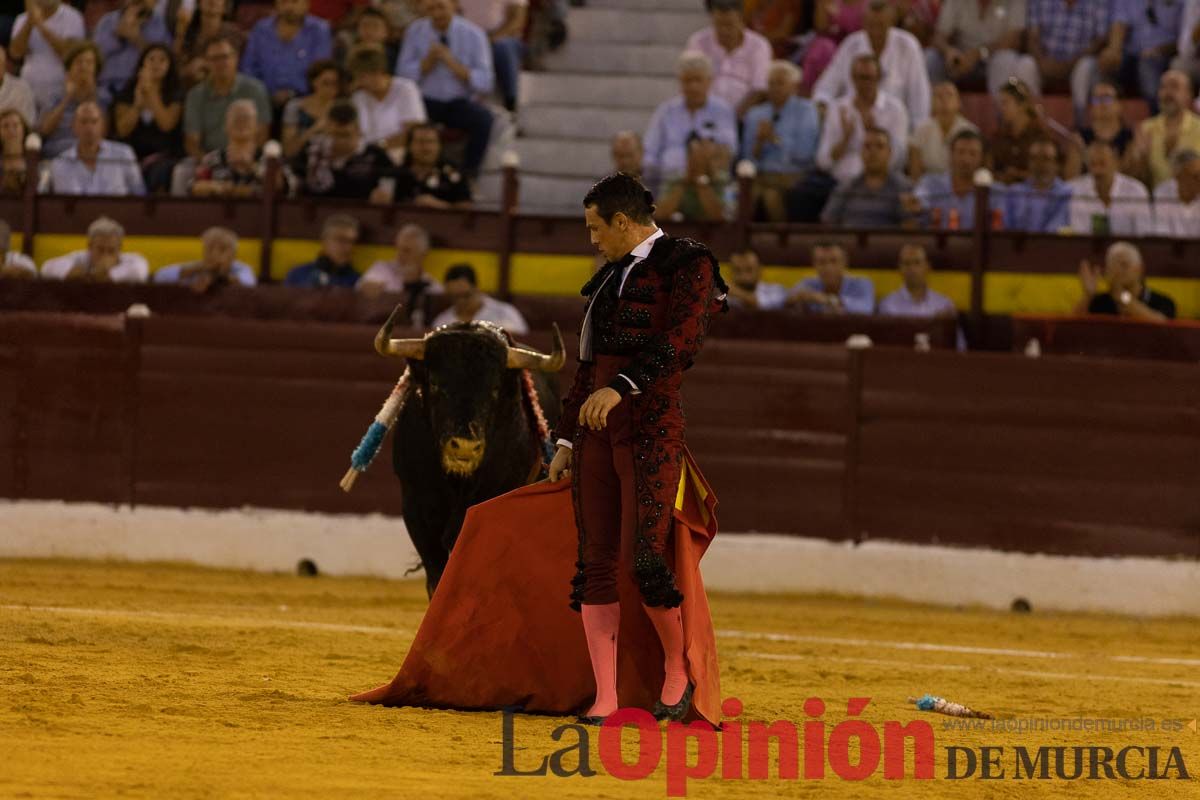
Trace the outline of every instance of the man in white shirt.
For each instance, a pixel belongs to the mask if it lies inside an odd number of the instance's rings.
[[[855,58],[851,71],[854,93],[835,101],[826,112],[817,157],[817,165],[829,173],[841,184],[856,178],[864,170],[861,155],[865,127],[877,127],[887,131],[891,140],[891,171],[898,172],[906,158],[909,117],[904,105],[881,89],[880,63],[872,54],[863,54]]]
[[[405,294],[404,305],[409,314],[409,323],[416,328],[424,327],[428,317],[427,303],[430,298],[445,293],[442,284],[424,272],[424,262],[430,249],[430,241],[427,232],[418,225],[409,223],[400,228],[395,237],[395,256],[391,259],[375,261],[358,282],[357,288],[369,294],[384,292]]]
[[[1175,177],[1159,184],[1154,191],[1155,232],[1160,236],[1189,239],[1200,239],[1200,153],[1191,149],[1185,149],[1176,153],[1172,160]]]
[[[14,24],[9,50],[12,57],[23,62],[20,75],[32,89],[39,114],[52,105],[65,80],[65,70],[62,59],[72,41],[86,38],[84,18],[76,9],[57,0],[32,0],[27,5],[27,11],[19,15]]]
[[[25,121],[27,126],[32,126],[37,118],[34,100],[31,88],[25,80],[12,74],[7,71],[7,54],[5,48],[0,45],[0,103],[0,110],[14,108],[21,114]]]
[[[1118,172],[1118,159],[1111,143],[1096,139],[1087,148],[1088,173],[1069,182],[1072,193],[1070,204],[1070,227],[1077,233],[1105,236],[1150,236],[1155,232],[1148,191],[1140,181]]]
[[[17,279],[36,278],[38,273],[36,265],[32,259],[20,252],[11,250],[11,228],[6,221],[0,219],[0,279]]]
[[[774,54],[769,41],[759,33],[745,28],[742,0],[710,0],[711,26],[696,32],[688,40],[686,49],[703,52],[713,64],[714,74],[712,92],[730,105],[740,118],[749,107],[765,99],[769,66]]]
[[[761,280],[761,265],[757,253],[750,248],[731,254],[732,278],[729,287],[727,300],[731,309],[777,310],[784,308],[788,295],[788,288],[781,284],[772,283]]]
[[[358,121],[364,141],[390,150],[404,147],[410,126],[427,121],[426,108],[418,87],[414,82],[406,78],[392,75],[385,54],[376,48],[367,47],[353,52],[347,61],[347,67],[357,87],[351,98],[358,112]]]
[[[528,324],[518,310],[510,304],[495,300],[478,289],[477,278],[474,268],[467,264],[457,264],[448,269],[445,278],[445,292],[453,304],[434,319],[431,327],[435,328],[457,322],[486,321],[499,325],[515,336],[529,333]]]
[[[41,274],[44,279],[61,280],[80,280],[92,282],[144,283],[149,275],[149,264],[141,254],[122,252],[124,229],[119,223],[107,217],[99,217],[88,228],[88,246],[86,250],[75,251],[46,261],[42,266]]]
[[[888,0],[869,0],[863,29],[846,37],[838,48],[833,59],[814,86],[813,99],[828,106],[853,92],[852,67],[857,57],[871,53],[878,58],[882,72],[882,90],[897,98],[907,109],[910,124],[915,126],[930,116],[930,84],[922,48],[915,36],[894,26],[895,12]],[[903,155],[907,148],[893,151]]]

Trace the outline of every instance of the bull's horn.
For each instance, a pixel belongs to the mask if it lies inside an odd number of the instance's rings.
[[[395,323],[401,312],[403,305],[401,304],[396,306],[375,337],[374,344],[376,351],[383,356],[400,357],[412,360],[419,360],[423,358],[425,343],[423,339],[391,339],[390,335]]]
[[[553,324],[554,347],[552,355],[546,355],[535,350],[517,346],[508,346],[507,367],[513,369],[527,369],[545,372],[557,372],[564,366],[566,358],[565,347],[558,325]]]

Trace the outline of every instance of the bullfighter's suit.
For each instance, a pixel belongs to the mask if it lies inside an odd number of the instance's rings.
[[[684,419],[680,395],[682,373],[691,366],[703,342],[711,314],[726,310],[725,286],[712,253],[701,243],[656,231],[622,259],[603,266],[581,291],[589,299],[580,333],[580,364],[555,434],[560,444],[572,446],[572,487],[578,534],[577,571],[573,579],[572,607],[581,611],[597,682],[597,705],[608,675],[615,675],[616,633],[619,626],[618,569],[631,569],[644,607],[659,635],[666,657],[666,684],[654,714],[661,719],[682,717],[693,688],[675,663],[676,685],[672,688],[672,657],[681,658],[680,606],[684,600],[673,569],[672,522],[683,471],[695,469],[684,443]],[[622,396],[600,431],[578,424],[579,410],[591,393],[607,385]],[[602,713],[584,715],[597,722]]]

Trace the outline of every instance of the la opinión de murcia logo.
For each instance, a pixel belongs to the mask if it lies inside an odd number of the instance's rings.
[[[598,760],[606,773],[621,780],[646,780],[665,762],[667,797],[686,797],[689,781],[701,779],[768,780],[773,770],[777,780],[817,780],[832,778],[855,782],[880,774],[886,780],[966,780],[1191,780],[1179,747],[1131,745],[1119,748],[1104,746],[981,747],[946,746],[943,774],[936,775],[934,727],[926,720],[886,721],[879,727],[859,718],[871,698],[850,698],[845,705],[848,718],[831,727],[821,720],[827,705],[819,698],[807,698],[802,707],[808,719],[799,724],[786,720],[770,722],[738,720],[744,708],[739,698],[727,698],[722,705],[723,720],[718,731],[704,722],[660,724],[643,708],[624,708],[611,715],[599,729],[577,724],[562,724],[550,734],[559,747],[539,759],[518,764],[515,752],[515,715],[508,709],[502,715],[502,766],[494,775],[512,777],[595,777],[591,737],[599,735]],[[631,733],[637,743],[636,755],[628,762],[622,754],[622,736]]]

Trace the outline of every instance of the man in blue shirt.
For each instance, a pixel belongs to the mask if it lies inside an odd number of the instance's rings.
[[[186,286],[199,293],[228,285],[253,286],[258,282],[252,267],[236,258],[237,236],[233,231],[223,227],[210,227],[201,234],[202,254],[199,260],[166,266],[153,273],[153,282],[158,283],[174,283]]]
[[[276,13],[259,21],[251,31],[241,63],[242,70],[265,85],[277,110],[282,108],[292,97],[308,92],[307,69],[316,61],[330,58],[332,54],[332,37],[328,23],[324,20],[308,14],[309,0],[275,0]]]
[[[493,122],[492,112],[475,98],[490,94],[495,83],[491,51],[487,36],[481,28],[455,13],[452,0],[425,0],[425,10],[428,16],[411,23],[406,30],[395,74],[416,82],[421,90],[429,119],[448,127],[465,131],[468,137],[464,167],[469,176],[476,175],[485,156]]]
[[[874,310],[874,287],[870,279],[846,275],[847,257],[843,246],[830,242],[823,242],[813,245],[812,258],[817,275],[802,280],[794,286],[786,304],[791,307],[798,306],[808,313],[819,314],[872,314]]]
[[[678,75],[681,87],[681,94],[660,104],[651,119],[644,140],[643,174],[654,186],[661,186],[663,180],[680,177],[687,172],[688,142],[694,138],[711,140],[725,146],[730,154],[738,151],[737,120],[733,110],[725,101],[710,93],[713,77],[712,62],[700,51],[685,51],[678,60]]]
[[[134,76],[141,51],[149,44],[172,44],[172,38],[169,28],[162,16],[155,11],[155,0],[126,0],[120,9],[109,12],[98,21],[92,38],[103,56],[103,64],[98,81],[100,86],[114,96],[118,94]]]
[[[955,134],[950,141],[950,172],[942,174],[926,174],[917,184],[914,194],[922,206],[922,214],[927,227],[938,229],[961,230],[971,230],[975,224],[975,202],[976,194],[974,180],[975,172],[983,166],[984,150],[983,139],[977,131],[968,129]]]
[[[96,102],[86,100],[77,107],[72,123],[72,130],[77,142],[50,163],[50,190],[55,194],[99,196],[140,196],[145,194],[144,182],[133,149],[126,144],[105,140],[105,114]]]
[[[926,318],[955,316],[957,312],[953,302],[946,296],[930,288],[927,281],[931,270],[925,248],[918,244],[905,244],[900,249],[898,266],[903,282],[902,286],[880,300],[878,311],[880,315]]]
[[[354,287],[360,277],[352,264],[352,253],[359,236],[359,223],[354,217],[339,213],[328,216],[322,228],[320,250],[315,260],[298,266],[289,271],[283,283],[287,286],[311,288],[340,287]]]
[[[753,161],[757,168],[755,188],[756,205],[760,203],[768,220],[776,222],[786,221],[785,195],[813,166],[820,133],[820,120],[814,104],[796,94],[801,75],[799,69],[789,61],[777,60],[771,63],[768,75],[767,102],[751,107],[744,117],[741,158]]]
[[[1158,115],[1157,93],[1160,79],[1176,54],[1185,3],[1181,0],[1113,0],[1112,34],[1109,47],[1117,46],[1120,55],[1119,70],[1109,68],[1106,72],[1110,78],[1135,78],[1141,96],[1150,104],[1150,116]]]
[[[1070,226],[1069,212],[1071,196],[1070,186],[1058,177],[1059,161],[1057,144],[1050,137],[1031,141],[1028,158],[1030,177],[1021,183],[993,189],[993,207],[1003,208],[1003,227],[1010,230],[1040,233],[1055,233]]]

